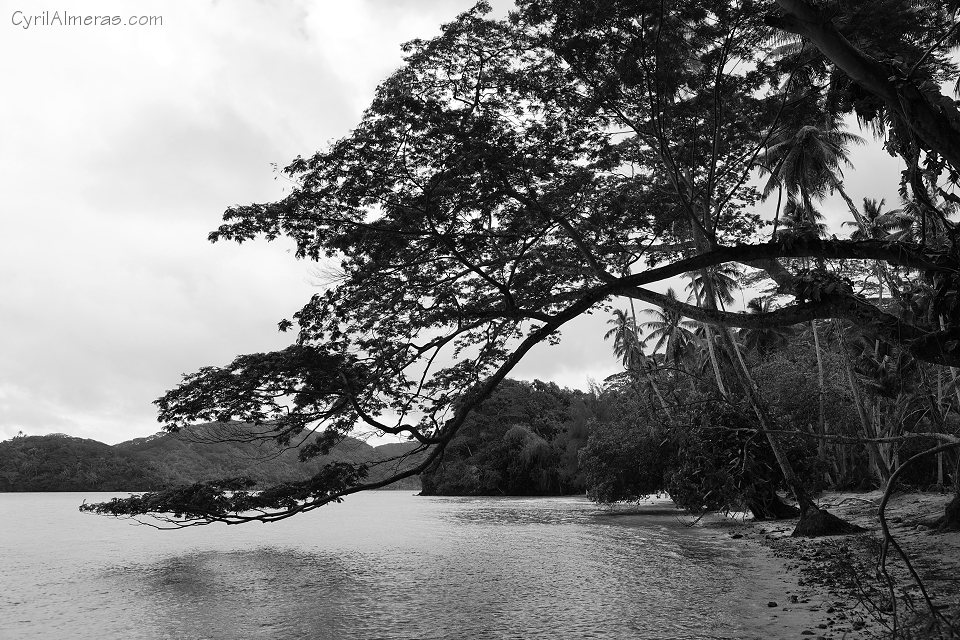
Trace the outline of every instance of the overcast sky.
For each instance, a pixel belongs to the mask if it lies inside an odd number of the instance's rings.
[[[377,82],[400,64],[400,42],[437,33],[440,24],[471,5],[471,0],[350,0],[278,1],[141,0],[44,3],[29,0],[2,0],[0,54],[4,98],[0,102],[0,275],[0,438],[58,432],[114,443],[158,431],[152,401],[197,367],[228,363],[234,355],[283,347],[290,337],[276,332],[276,322],[297,310],[315,290],[312,264],[294,260],[289,242],[210,245],[205,238],[227,206],[280,198],[287,183],[270,169],[346,134],[370,99]],[[517,372],[518,377],[546,379],[580,389],[618,369],[602,337],[606,318],[594,316],[567,330],[563,345],[537,350]],[[161,16],[162,25],[96,27],[43,24],[65,8],[75,15]],[[896,173],[888,160],[871,151],[869,162],[888,169],[850,176],[852,195],[895,194]],[[493,5],[505,12],[506,0]]]

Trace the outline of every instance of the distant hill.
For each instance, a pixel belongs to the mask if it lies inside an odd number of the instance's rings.
[[[335,461],[370,463],[400,456],[415,448],[416,443],[398,443],[373,447],[357,439],[347,438],[328,455],[304,462],[299,461],[296,449],[282,449],[272,444],[238,441],[214,442],[225,435],[243,436],[243,425],[201,425],[176,434],[162,433],[113,445],[63,434],[17,437],[0,443],[0,491],[148,491],[178,485],[230,477],[248,476],[262,486],[309,478],[325,464]],[[371,468],[371,479],[383,478],[396,469],[409,468],[422,460],[422,453],[397,462],[383,462]],[[394,484],[391,488],[417,490],[420,486],[419,478],[415,476]],[[307,441],[315,437],[304,434]]]

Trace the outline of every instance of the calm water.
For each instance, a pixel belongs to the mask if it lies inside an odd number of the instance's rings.
[[[107,494],[0,494],[0,638],[206,639],[481,638],[753,638],[798,637],[800,629],[778,629],[764,612],[767,596],[756,592],[747,575],[756,574],[756,556],[718,533],[684,527],[673,514],[612,516],[582,498],[510,499],[422,498],[403,492],[375,492],[350,497],[346,502],[271,525],[211,526],[168,532],[77,512],[81,500],[105,500]]]

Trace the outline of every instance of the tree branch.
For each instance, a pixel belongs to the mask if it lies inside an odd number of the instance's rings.
[[[921,88],[905,74],[868,56],[843,36],[829,18],[825,17],[808,0],[775,0],[786,14],[770,19],[773,25],[806,38],[853,81],[885,102],[890,109],[914,133],[927,149],[935,151],[949,161],[954,168],[960,168],[960,114],[953,100],[932,89]]]

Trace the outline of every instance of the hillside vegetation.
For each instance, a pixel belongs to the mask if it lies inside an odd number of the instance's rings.
[[[414,447],[405,443],[375,447],[353,438],[346,439],[327,455],[300,463],[296,451],[262,443],[244,442],[237,438],[231,441],[213,442],[214,436],[223,436],[224,426],[202,425],[175,434],[162,433],[113,445],[63,434],[18,437],[0,443],[0,491],[148,491],[230,477],[248,477],[263,486],[305,479],[318,472],[324,465],[332,462],[371,463],[404,454]],[[371,477],[376,478],[396,470],[397,462],[371,466]],[[418,489],[420,481],[415,477],[396,484],[393,488]],[[399,468],[417,462],[416,456],[410,456]],[[236,432],[244,427],[230,424],[230,429]],[[308,441],[315,436],[304,436]]]

